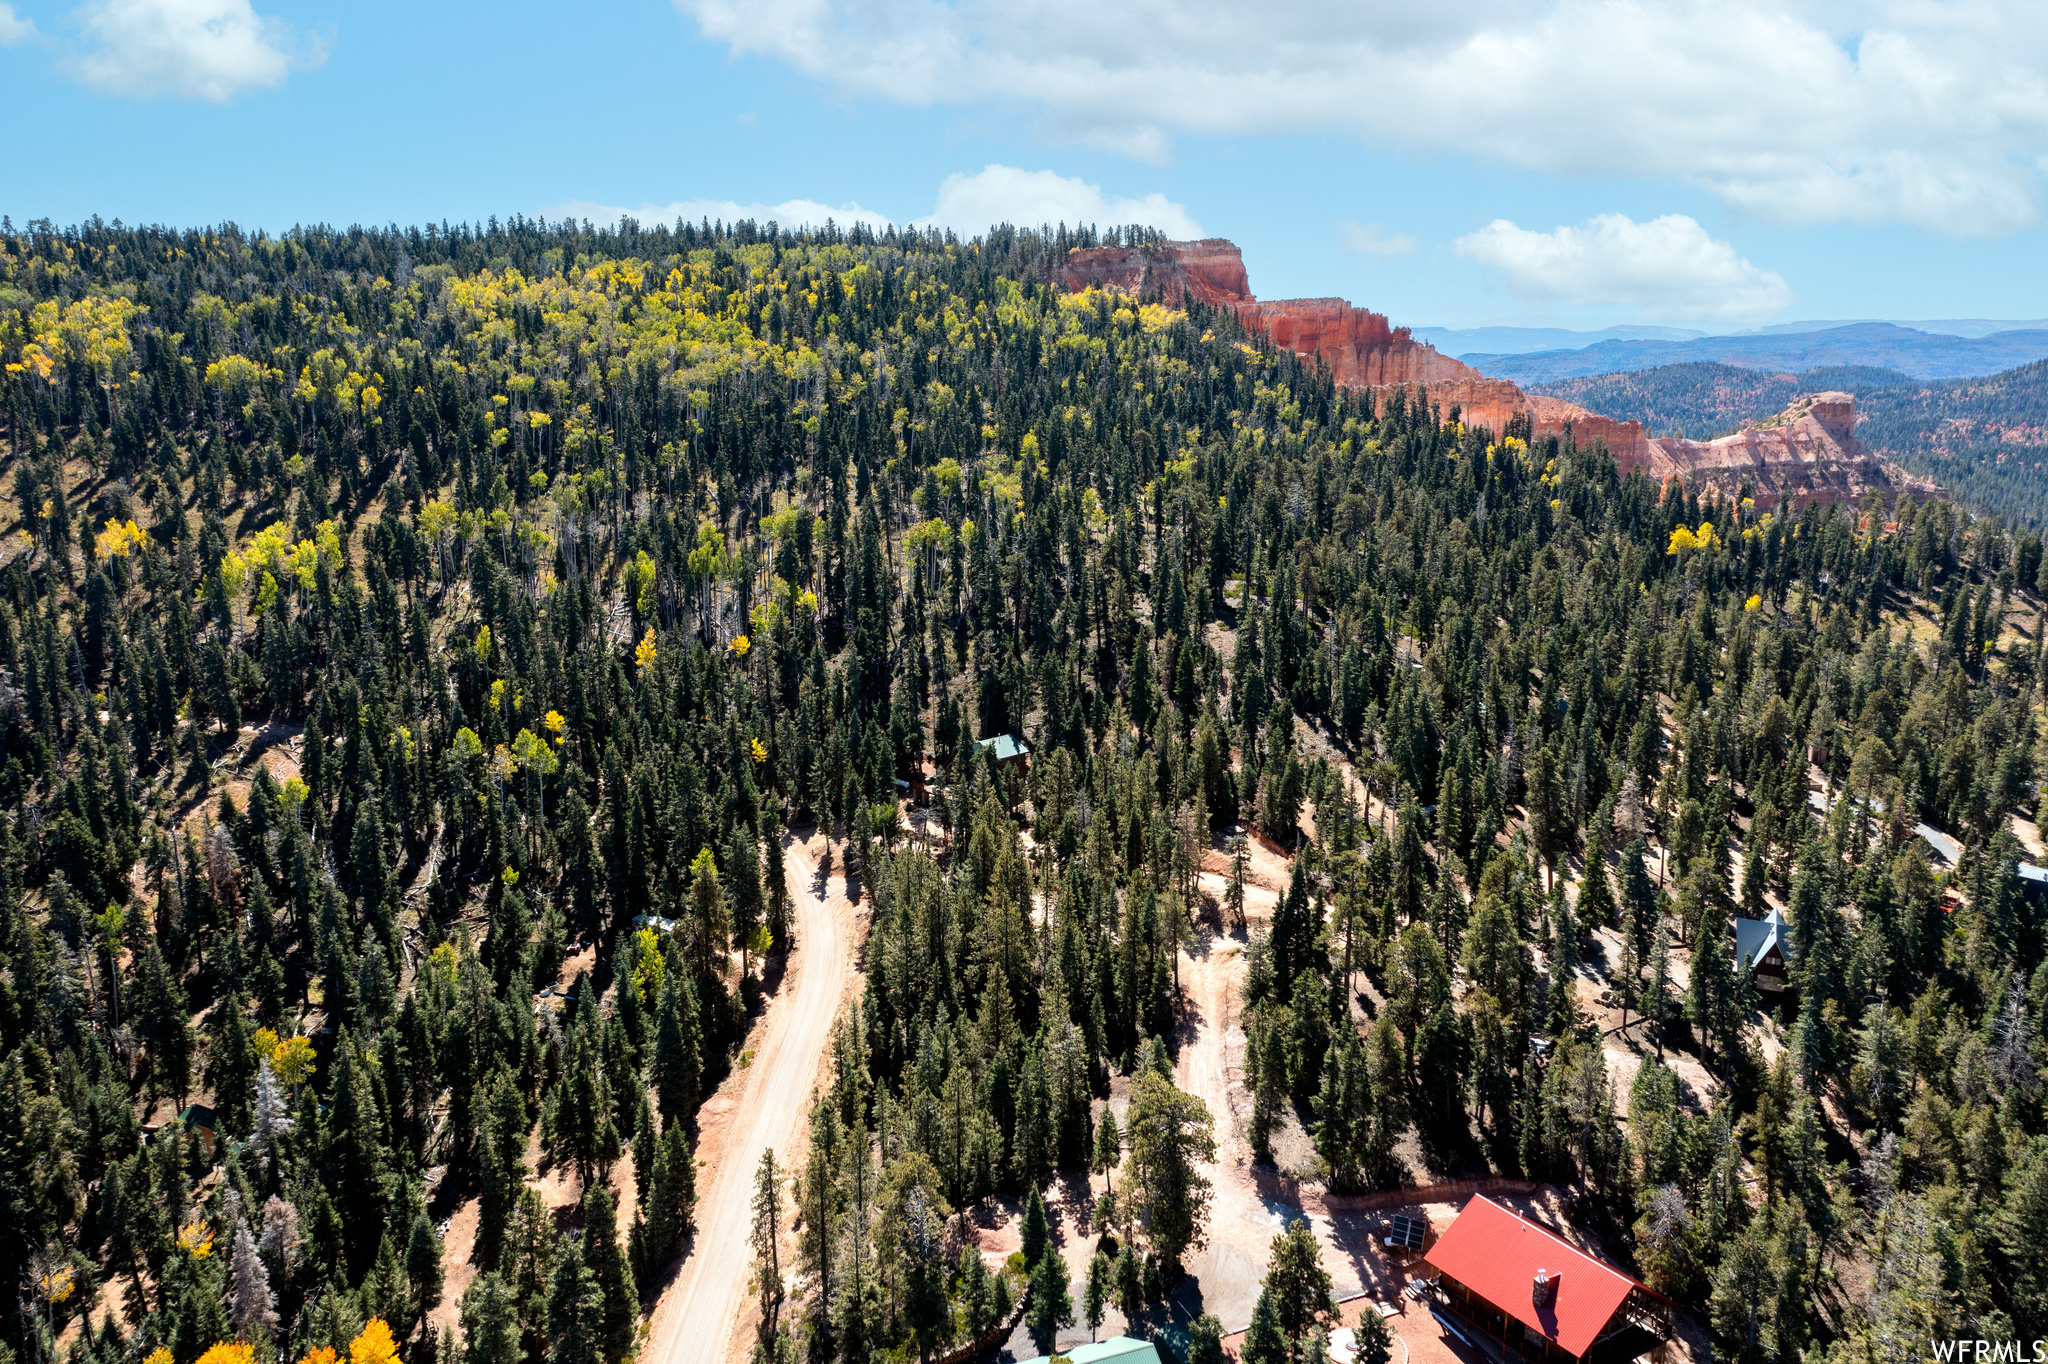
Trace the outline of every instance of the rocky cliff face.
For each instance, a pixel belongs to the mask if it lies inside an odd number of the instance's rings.
[[[1235,310],[1246,325],[1304,356],[1321,353],[1341,386],[1360,387],[1468,382],[1495,383],[1457,360],[1413,340],[1408,327],[1394,327],[1385,316],[1356,308],[1338,297],[1260,302],[1251,294],[1239,247],[1221,238],[1151,247],[1076,248],[1056,274],[1056,281],[1073,291],[1099,285],[1138,293],[1150,288],[1171,304],[1190,298]]]
[[[1239,247],[1225,239],[1205,239],[1197,241],[1167,243],[1158,248],[1132,247],[1075,248],[1055,274],[1055,281],[1074,292],[1096,285],[1136,293],[1151,287],[1175,304],[1190,296],[1211,304],[1234,304],[1252,301]]]
[[[1320,355],[1341,387],[1426,389],[1430,403],[1445,412],[1459,407],[1465,424],[1503,431],[1514,414],[1527,412],[1536,435],[1559,434],[1569,425],[1577,442],[1603,441],[1624,472],[1640,468],[1659,480],[1678,476],[1732,497],[1745,486],[1762,502],[1788,492],[1795,502],[1854,500],[1867,491],[1934,493],[1935,487],[1869,455],[1856,439],[1854,398],[1846,393],[1824,393],[1801,398],[1778,417],[1713,442],[1649,438],[1640,422],[1607,418],[1563,399],[1525,393],[1513,382],[1491,378],[1413,338],[1409,329],[1337,298],[1261,301],[1252,296],[1239,249],[1224,238],[1141,247],[1076,248],[1053,277],[1071,291],[1098,285],[1134,293],[1151,290],[1174,305],[1193,299],[1234,310],[1244,324],[1304,357]]]
[[[1652,477],[1663,479],[1676,476],[1732,494],[1742,486],[1791,496],[1796,506],[1814,502],[1851,502],[1873,489],[1891,497],[1907,490],[1921,496],[1938,492],[1938,487],[1870,454],[1855,436],[1855,397],[1839,391],[1801,396],[1778,416],[1709,442],[1675,438],[1648,441],[1643,466]]]

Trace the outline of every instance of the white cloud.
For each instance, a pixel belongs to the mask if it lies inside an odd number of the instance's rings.
[[[37,37],[38,33],[33,21],[19,16],[10,3],[0,3],[0,47],[9,47],[24,44]]]
[[[1051,170],[1029,171],[992,163],[973,176],[955,172],[941,184],[933,213],[914,224],[947,228],[965,236],[979,235],[1000,222],[1033,227],[1058,223],[1112,225],[1141,224],[1157,228],[1173,239],[1195,239],[1205,235],[1184,206],[1156,192],[1139,198],[1106,197],[1099,186],[1075,177],[1064,177]]]
[[[694,199],[659,205],[644,202],[636,208],[573,199],[542,210],[542,216],[551,219],[587,220],[606,227],[615,224],[623,217],[630,217],[645,226],[672,225],[680,220],[694,224],[705,219],[728,224],[749,219],[763,225],[771,221],[786,229],[824,226],[828,218],[844,229],[858,222],[881,230],[892,222],[888,215],[864,209],[856,203],[835,206],[807,199],[793,199],[778,204],[744,203],[728,200]]]
[[[89,46],[66,64],[79,81],[104,93],[126,96],[172,96],[224,103],[247,90],[278,87],[292,71],[318,67],[328,54],[325,40],[300,36],[282,21],[255,13],[248,0],[93,0],[78,12]]]
[[[1550,173],[1598,177],[1670,177],[1695,184],[1744,209],[1790,221],[1904,222],[1962,235],[2002,235],[2033,221],[2042,184],[2036,160],[2048,135],[2048,31],[2035,0],[1560,0],[1536,6],[1504,0],[1277,0],[1250,6],[1231,0],[1038,0],[672,0],[703,34],[739,54],[770,55],[844,91],[917,106],[991,99],[1044,110],[1053,129],[1080,141],[1159,161],[1177,134],[1293,134],[1320,127],[1407,150],[1464,152]]]
[[[1692,217],[1674,214],[1639,223],[1622,214],[1603,214],[1577,226],[1561,226],[1548,233],[1526,229],[1502,218],[1455,242],[1457,253],[1498,270],[1510,292],[1521,300],[1629,307],[1650,320],[1761,321],[1785,309],[1794,296],[1784,277],[1742,259],[1730,243],[1712,238]]]
[[[608,225],[627,215],[648,226],[699,220],[776,222],[785,228],[820,227],[829,219],[844,227],[859,222],[881,230],[894,222],[921,228],[937,226],[971,238],[1002,222],[1032,226],[1052,223],[1112,225],[1147,224],[1178,238],[1199,238],[1203,233],[1184,206],[1155,193],[1138,198],[1104,196],[1099,186],[1047,170],[1034,172],[993,164],[974,174],[954,173],[941,184],[932,213],[914,220],[898,218],[851,203],[835,206],[805,198],[773,204],[701,199],[632,208],[580,200],[564,202],[542,211],[546,218],[584,219]]]
[[[1347,221],[1341,224],[1341,246],[1344,251],[1385,259],[1411,254],[1417,249],[1417,239],[1411,234],[1385,234],[1378,223],[1363,224]]]

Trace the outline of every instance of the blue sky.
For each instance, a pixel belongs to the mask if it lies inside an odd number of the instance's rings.
[[[993,218],[1135,220],[1237,240],[1261,297],[1337,294],[1411,324],[1596,326],[1642,321],[1723,330],[1801,318],[2048,318],[2041,203],[2048,190],[2048,21],[2015,0],[1720,0],[1440,0],[1437,4],[1100,0],[685,0],[585,7],[269,0],[16,0],[0,5],[0,82],[18,115],[0,162],[0,213],[70,223],[88,216],[174,223],[418,222],[552,211],[833,211],[977,230]]]

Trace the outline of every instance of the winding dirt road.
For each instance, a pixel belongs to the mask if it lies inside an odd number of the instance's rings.
[[[781,986],[747,1041],[754,1054],[750,1066],[731,1075],[700,1114],[700,1196],[689,1254],[654,1310],[640,1358],[648,1364],[725,1364],[734,1326],[744,1310],[751,1257],[748,1247],[754,1172],[764,1148],[773,1147],[785,1168],[793,1168],[793,1152],[804,1137],[809,1106],[840,1005],[856,975],[854,917],[842,876],[821,879],[819,867],[830,851],[822,836],[785,844],[786,881],[794,904],[796,943]]]

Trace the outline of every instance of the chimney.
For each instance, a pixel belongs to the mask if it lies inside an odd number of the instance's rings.
[[[1540,1266],[1535,1272],[1532,1291],[1532,1301],[1539,1308],[1552,1306],[1555,1302],[1558,1277]]]

